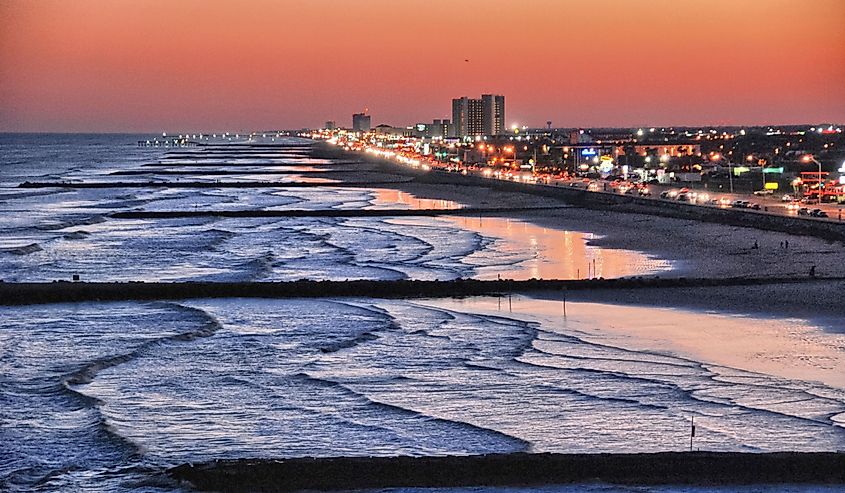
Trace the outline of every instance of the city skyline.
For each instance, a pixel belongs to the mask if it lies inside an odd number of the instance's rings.
[[[505,2],[406,2],[398,6],[380,0],[324,7],[298,3],[257,2],[245,7],[223,2],[113,4],[102,2],[6,2],[0,8],[4,24],[0,45],[0,131],[206,131],[317,127],[327,120],[343,121],[368,107],[374,124],[406,125],[451,116],[450,99],[463,94],[505,94],[508,99],[507,125],[574,127],[797,124],[845,121],[845,89],[840,82],[845,76],[844,36],[837,24],[845,13],[845,4],[834,0],[803,2],[748,0],[675,3],[660,1],[637,2],[635,9],[626,2],[537,2],[517,8]]]

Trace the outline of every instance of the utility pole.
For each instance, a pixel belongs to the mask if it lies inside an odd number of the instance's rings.
[[[690,452],[694,451],[693,450],[693,439],[695,436],[695,430],[696,430],[694,422],[694,417],[693,415],[691,419],[690,440]]]

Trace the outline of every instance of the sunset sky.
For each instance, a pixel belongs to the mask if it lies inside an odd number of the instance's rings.
[[[450,116],[450,98],[489,92],[505,94],[507,101],[507,122],[541,127],[549,119],[556,126],[618,126],[844,122],[845,114],[845,0],[502,0],[214,1],[85,1],[0,1],[0,131],[209,131],[315,127],[330,119],[349,126],[351,113],[368,108],[375,124],[406,125]]]

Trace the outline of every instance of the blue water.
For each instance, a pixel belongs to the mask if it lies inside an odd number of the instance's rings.
[[[636,452],[686,449],[689,416],[701,417],[698,446],[707,450],[839,450],[845,448],[845,432],[830,419],[845,412],[842,389],[709,365],[676,354],[614,345],[554,324],[525,320],[504,310],[495,314],[443,308],[432,302],[360,299],[278,300],[233,299],[135,303],[82,303],[0,308],[0,491],[179,491],[160,472],[176,464],[222,458],[364,455],[438,455],[520,451],[593,452]],[[394,221],[371,218],[323,219],[114,220],[107,215],[116,209],[283,208],[373,207],[376,191],[364,189],[238,190],[232,189],[104,190],[18,189],[11,186],[29,179],[102,179],[112,172],[163,159],[167,150],[135,147],[135,141],[147,136],[4,136],[0,137],[0,277],[9,280],[50,280],[81,272],[86,279],[135,280],[214,280],[450,278],[475,275],[479,254],[494,265],[507,241],[460,228],[460,223],[433,219]],[[542,489],[563,492],[834,491],[820,487],[750,487],[742,489],[609,486],[590,484]],[[532,253],[512,246],[507,261],[511,266]],[[522,491],[490,488],[471,491]]]

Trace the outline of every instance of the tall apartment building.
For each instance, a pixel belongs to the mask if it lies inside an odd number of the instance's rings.
[[[366,132],[370,131],[371,127],[371,117],[364,113],[357,113],[352,115],[352,125],[353,131],[360,132]]]
[[[504,96],[498,95],[482,95],[481,99],[474,99],[463,97],[452,100],[452,123],[454,128],[455,136],[460,138],[468,136],[498,135],[504,132]]]
[[[505,103],[503,95],[484,94],[481,98],[482,106],[482,131],[483,135],[499,135],[505,132]]]

